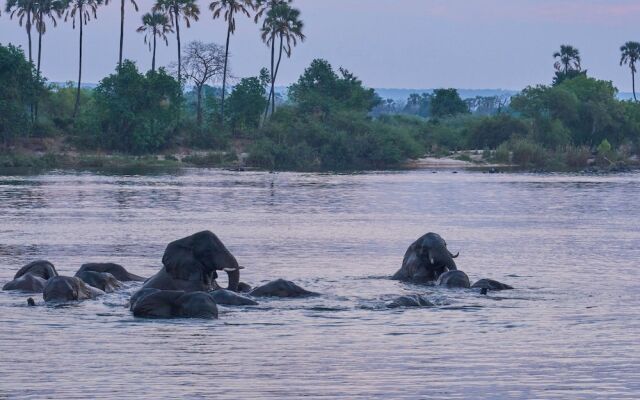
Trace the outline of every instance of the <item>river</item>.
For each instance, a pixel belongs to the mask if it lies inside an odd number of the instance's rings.
[[[0,285],[10,280],[19,267],[38,258],[52,261],[60,274],[71,275],[85,262],[118,262],[137,275],[150,276],[158,270],[164,248],[170,241],[207,229],[217,234],[245,268],[241,279],[252,285],[283,277],[323,295],[309,299],[263,300],[255,307],[221,307],[219,320],[147,320],[134,318],[126,306],[135,284],[101,298],[65,306],[45,306],[40,295],[34,296],[38,307],[27,307],[25,294],[0,291],[0,397],[63,398],[340,398],[353,399],[638,398],[640,390],[640,173],[603,176],[512,174],[418,170],[347,175],[251,172],[187,169],[177,173],[142,175],[58,172],[36,175],[5,175],[0,177]],[[459,251],[458,266],[474,280],[491,277],[517,288],[484,296],[473,290],[451,290],[400,283],[388,279],[399,267],[406,248],[417,238],[430,230],[443,235],[453,253]],[[401,294],[420,293],[436,304],[435,308],[387,309],[384,305]]]

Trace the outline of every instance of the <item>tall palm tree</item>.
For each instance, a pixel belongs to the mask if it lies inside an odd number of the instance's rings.
[[[167,34],[173,32],[169,19],[165,14],[157,12],[153,12],[151,13],[146,13],[142,18],[142,24],[137,30],[138,33],[145,33],[144,43],[148,43],[150,51],[152,49],[152,71],[155,71],[156,49],[156,41],[158,37],[163,40],[168,47],[168,41]]]
[[[291,3],[293,0],[255,0],[255,6],[256,12],[254,20],[255,20],[256,24],[262,16],[276,5],[282,3]]]
[[[223,125],[224,121],[224,109],[226,89],[226,83],[230,35],[234,33],[236,28],[235,15],[239,13],[245,14],[248,17],[250,17],[249,9],[254,9],[255,7],[253,0],[218,0],[212,2],[209,7],[213,14],[213,19],[216,19],[223,15],[225,21],[227,21],[227,31],[224,61],[222,91],[220,120]]]
[[[578,49],[570,45],[561,45],[560,51],[553,54],[553,57],[559,60],[555,63],[555,67],[558,71],[562,71],[566,75],[570,70],[577,71],[581,71],[581,59],[580,54]]]
[[[11,20],[14,16],[18,18],[19,25],[21,26],[25,25],[28,38],[28,52],[29,62],[33,62],[32,53],[32,40],[31,31],[34,12],[36,5],[36,0],[7,0],[5,11],[9,13]]]
[[[179,21],[182,16],[188,29],[191,25],[191,19],[197,21],[199,18],[200,10],[195,0],[157,0],[156,4],[153,8],[153,11],[168,13],[172,24],[175,28],[178,51],[178,82],[182,82],[181,66],[181,52],[180,29]]]
[[[57,26],[57,20],[62,17],[67,4],[67,2],[63,0],[37,0],[34,10],[34,21],[36,25],[36,30],[38,33],[38,43],[37,66],[37,74],[40,75],[41,67],[42,41],[42,37],[46,32],[46,20],[50,19],[54,26]]]
[[[271,46],[271,86],[269,98],[271,101],[271,112],[275,112],[275,84],[283,52],[289,57],[291,56],[292,48],[297,45],[298,41],[305,41],[305,36],[302,31],[304,25],[300,18],[300,11],[289,6],[288,2],[279,2],[272,7],[267,13],[261,31],[262,40],[269,46]],[[275,60],[275,44],[277,40],[279,43],[279,52],[277,62]],[[265,116],[267,115],[269,106],[265,112]]]
[[[640,58],[640,43],[632,41],[627,42],[620,48],[621,54],[620,66],[628,64],[631,70],[632,78],[632,82],[633,96],[635,101],[637,101],[635,87],[635,83],[636,63]]]
[[[77,19],[79,27],[79,57],[78,80],[76,98],[73,114],[74,120],[77,115],[80,104],[80,97],[82,70],[83,35],[83,25],[85,25],[93,18],[97,18],[97,10],[98,6],[104,3],[103,0],[71,0],[70,6],[65,15],[65,21],[71,19],[73,23],[73,29],[75,29]]]
[[[121,0],[120,12],[121,16],[120,17],[120,28],[119,51],[119,57],[118,66],[122,65],[123,53],[124,28],[125,8],[125,0]],[[139,10],[137,4],[135,0],[130,0],[131,4],[133,5],[136,12]]]

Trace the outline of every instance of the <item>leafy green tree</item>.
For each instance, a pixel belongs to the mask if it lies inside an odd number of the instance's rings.
[[[417,94],[418,93],[413,93],[408,96],[407,102],[403,110],[404,113],[414,115],[418,115],[427,118],[430,114],[430,104],[432,99],[432,95],[427,93]]]
[[[469,110],[468,106],[461,98],[456,89],[436,89],[434,92],[433,98],[431,102],[431,114],[435,117],[442,117],[453,116],[459,114],[468,114]]]
[[[529,135],[530,129],[526,122],[522,120],[505,114],[489,117],[485,117],[481,119],[470,128],[470,132],[469,143],[471,148],[480,149],[488,148],[495,149],[502,143],[507,141],[513,136],[519,136],[523,137]]]
[[[121,0],[120,9],[120,28],[119,51],[119,58],[118,65],[122,65],[123,55],[123,51],[124,31],[125,9],[125,4],[126,0]],[[137,4],[135,0],[130,0],[131,4],[133,5],[136,12],[139,10]]]
[[[144,41],[146,45],[148,43],[150,51],[152,51],[152,71],[155,71],[156,57],[157,37],[164,41],[168,47],[168,41],[167,34],[173,32],[171,25],[167,16],[164,14],[156,12],[146,13],[142,18],[142,25],[137,30],[138,33],[145,33]]]
[[[640,58],[640,43],[631,41],[624,44],[620,49],[621,53],[620,66],[628,64],[631,71],[632,77],[632,87],[634,100],[637,101],[635,86],[635,82],[636,64]]]
[[[42,83],[35,71],[32,64],[26,60],[22,50],[11,45],[5,46],[0,45],[0,141],[5,148],[16,136],[27,135],[31,126],[28,111],[29,106],[43,89]]]
[[[10,18],[17,17],[20,26],[24,24],[28,38],[28,61],[33,63],[32,50],[32,36],[31,34],[33,19],[37,2],[36,0],[7,0],[5,11],[10,14]]]
[[[98,123],[93,132],[96,136],[95,144],[111,149],[125,152],[142,153],[158,150],[166,145],[171,134],[175,132],[178,112],[182,102],[181,85],[161,68],[158,72],[150,71],[145,75],[140,74],[132,61],[125,60],[117,72],[103,79],[94,92],[95,106],[91,117]]]
[[[293,47],[297,45],[298,41],[305,41],[305,36],[302,32],[304,25],[300,18],[300,11],[289,6],[288,2],[275,2],[268,10],[261,29],[261,36],[263,41],[269,46],[271,46],[271,73],[270,77],[271,85],[269,96],[271,103],[271,112],[275,112],[275,85],[283,52],[289,57],[291,57]],[[275,52],[276,41],[279,41],[279,53],[276,63]],[[268,112],[268,106],[265,115],[266,116]]]
[[[251,77],[249,78],[244,78],[234,87],[229,99],[229,105],[231,126],[234,131],[248,129],[255,129],[259,127],[261,113],[267,105],[266,92],[265,86],[258,77]]]
[[[178,81],[182,84],[182,61],[181,56],[182,52],[181,48],[180,27],[179,21],[182,17],[188,29],[191,25],[191,21],[192,19],[196,21],[199,19],[200,10],[195,0],[158,0],[153,8],[153,11],[165,13],[169,15],[171,22],[175,28],[178,56]]]
[[[227,24],[227,34],[226,39],[224,64],[222,88],[221,109],[220,117],[221,123],[224,123],[224,114],[226,87],[228,61],[230,37],[234,32],[235,34],[236,24],[235,16],[239,13],[244,14],[248,17],[250,17],[249,10],[256,8],[252,0],[218,0],[212,2],[209,7],[213,14],[213,19],[217,19],[222,15]]]
[[[82,72],[83,44],[83,26],[87,24],[92,18],[97,18],[97,9],[99,5],[103,4],[103,0],[71,0],[70,6],[65,15],[65,22],[70,18],[73,22],[73,27],[75,30],[76,23],[76,19],[79,26],[79,62],[76,102],[74,107],[73,118],[77,116],[80,105],[80,96]]]

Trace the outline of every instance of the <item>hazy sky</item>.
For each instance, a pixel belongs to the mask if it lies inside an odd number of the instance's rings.
[[[313,58],[327,58],[335,67],[343,66],[355,72],[369,87],[430,88],[437,87],[522,89],[525,85],[550,82],[553,72],[552,53],[564,42],[580,48],[584,65],[592,76],[610,80],[622,91],[631,91],[630,70],[619,66],[619,46],[629,40],[640,41],[640,2],[636,0],[294,0],[295,6],[301,9],[307,40],[295,49],[292,58],[283,62],[279,84],[289,84],[296,79]],[[85,28],[85,56],[83,81],[96,82],[114,69],[118,57],[119,1],[112,1],[110,5],[99,9],[98,18]],[[50,27],[44,39],[43,72],[52,81],[74,80],[77,76],[77,30],[72,30],[70,23],[61,23],[56,29]],[[258,28],[249,18],[239,17],[237,31],[231,42],[233,74],[238,77],[252,76],[269,63],[269,49],[260,41]],[[150,68],[151,54],[136,29],[140,24],[141,16],[154,3],[150,0],[137,0],[142,12],[137,13],[127,4],[125,43],[125,57],[135,60],[142,69]],[[208,7],[209,1],[199,1],[202,13],[200,21],[181,31],[183,43],[193,40],[224,42],[225,28],[223,21],[212,21]],[[4,13],[0,18],[0,42],[26,46],[26,31]],[[169,47],[158,46],[158,65],[165,65],[176,59],[175,37],[171,36]]]

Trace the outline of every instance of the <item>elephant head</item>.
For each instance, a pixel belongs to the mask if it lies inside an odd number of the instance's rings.
[[[216,235],[209,231],[203,231],[187,237],[170,243],[165,251],[162,261],[167,272],[172,278],[188,281],[201,281],[205,287],[211,287],[218,276],[216,271],[226,271],[229,279],[228,290],[237,291],[240,278],[240,267],[237,261]]]
[[[440,235],[430,232],[421,237],[412,244],[406,251],[401,269],[394,275],[394,279],[422,282],[436,281],[440,275],[450,270],[458,270],[454,260],[459,254],[452,254],[448,249],[445,241]]]

